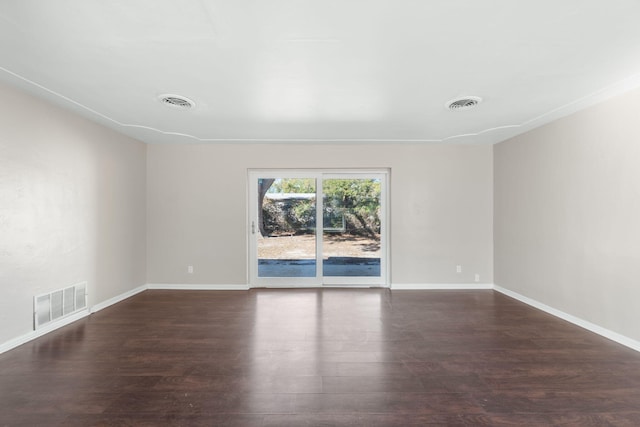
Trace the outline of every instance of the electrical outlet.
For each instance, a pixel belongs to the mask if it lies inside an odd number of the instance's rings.
[[[479,282],[480,281],[480,277],[479,274],[475,274],[475,282]]]
[[[457,265],[456,267],[456,271],[457,273],[461,273],[462,271],[462,267],[461,265]]]
[[[189,274],[193,274],[194,270],[193,266],[191,265],[190,264],[187,268],[188,275]]]

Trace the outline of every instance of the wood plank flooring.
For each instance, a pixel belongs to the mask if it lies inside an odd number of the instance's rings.
[[[0,356],[0,426],[92,426],[96,425],[177,426],[278,426],[573,425],[577,426],[640,425],[640,354],[492,291],[393,291],[378,289],[307,289],[303,290],[199,291],[147,291]]]

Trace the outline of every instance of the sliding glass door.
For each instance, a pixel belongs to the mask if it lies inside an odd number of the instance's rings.
[[[258,178],[258,211],[257,225],[253,226],[257,248],[257,269],[258,277],[287,278],[316,278],[318,269],[317,262],[316,215],[316,180],[312,178],[277,177],[279,178]]]
[[[333,171],[295,171],[257,170],[249,172],[249,273],[252,286],[292,286],[296,287],[329,285],[382,286],[387,284],[386,253],[386,171],[351,172]]]

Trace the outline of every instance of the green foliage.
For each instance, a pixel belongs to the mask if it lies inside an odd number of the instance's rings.
[[[314,201],[308,200],[302,200],[297,203],[293,204],[291,211],[292,211],[295,221],[308,227],[313,227],[315,224],[315,216],[316,206]]]
[[[324,202],[323,223],[326,228],[340,229],[346,226],[346,231],[352,234],[360,234],[375,235],[380,233],[380,220],[379,215],[381,190],[379,181],[370,179],[325,179],[323,183]],[[278,201],[265,201],[263,208],[265,230],[270,234],[298,232],[305,232],[315,227],[316,222],[315,213],[316,206],[314,200],[290,198]],[[309,193],[315,193],[315,179],[276,179],[268,190],[269,193],[288,193],[292,194]]]
[[[310,232],[315,226],[315,204],[308,200],[279,200],[275,201],[266,199],[263,205],[263,213],[264,227],[267,235],[294,234]]]
[[[325,209],[330,215],[334,215],[339,212],[345,216],[349,231],[359,234],[378,234],[380,231],[380,223],[379,214],[381,189],[379,180],[363,179],[329,179],[323,181],[324,203]]]
[[[288,179],[276,179],[269,189],[268,193],[315,193],[315,179],[286,178]]]

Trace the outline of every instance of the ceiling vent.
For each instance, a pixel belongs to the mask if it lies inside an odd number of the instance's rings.
[[[163,104],[171,107],[186,110],[195,107],[195,102],[183,96],[171,94],[163,94],[158,97]]]
[[[482,100],[482,98],[474,96],[464,96],[466,97],[457,98],[453,100],[449,101],[445,104],[446,108],[453,111],[458,111],[470,109],[476,107]]]

